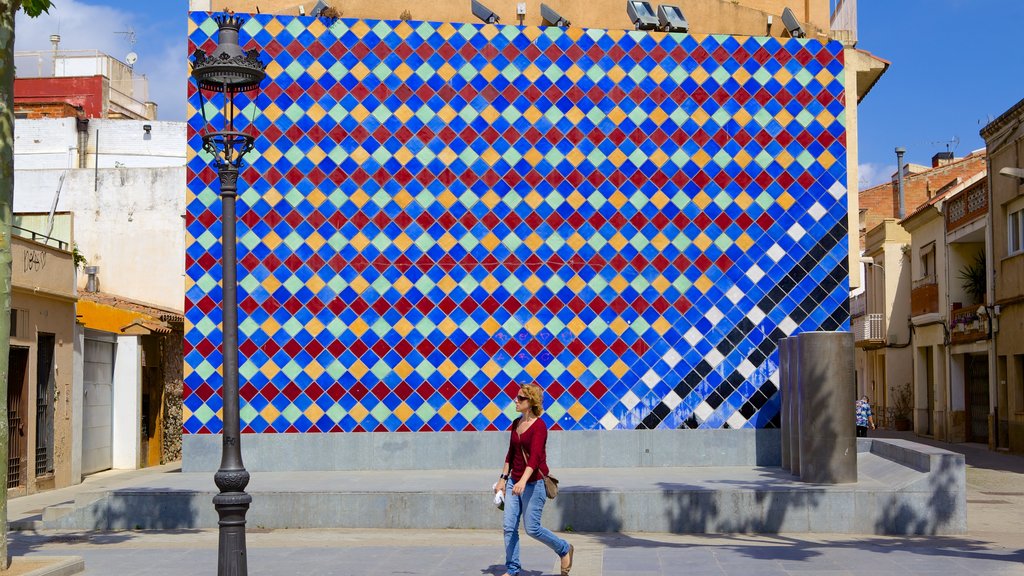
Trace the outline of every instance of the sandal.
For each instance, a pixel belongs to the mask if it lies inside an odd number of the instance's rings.
[[[569,550],[564,558],[568,558],[568,563],[561,567],[561,571],[560,576],[569,576],[569,573],[572,567],[573,559],[574,547],[570,544]]]

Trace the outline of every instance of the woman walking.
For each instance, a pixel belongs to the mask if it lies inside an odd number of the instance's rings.
[[[519,533],[520,517],[524,518],[526,534],[550,547],[561,559],[561,576],[567,576],[572,566],[574,547],[541,525],[541,518],[546,499],[546,493],[543,480],[548,474],[545,448],[548,430],[544,421],[539,418],[542,412],[543,391],[537,384],[528,384],[521,387],[516,397],[516,409],[522,415],[512,423],[510,442],[504,465],[496,491],[505,489],[505,501],[503,526],[506,557],[506,576],[516,576],[521,572]]]

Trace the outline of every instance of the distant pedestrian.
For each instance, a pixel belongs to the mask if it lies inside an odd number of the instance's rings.
[[[856,437],[867,437],[867,433],[868,427],[875,430],[875,425],[873,421],[873,413],[869,401],[868,396],[864,395],[855,404],[856,432]]]
[[[537,384],[528,384],[521,387],[515,400],[516,410],[522,415],[512,423],[510,441],[501,477],[505,491],[505,501],[503,527],[506,558],[506,576],[516,576],[521,572],[519,533],[520,518],[525,519],[525,529],[527,534],[552,549],[561,559],[561,576],[567,576],[572,566],[574,547],[541,525],[541,517],[547,497],[543,478],[548,475],[546,452],[547,426],[540,417],[542,413],[543,390]],[[496,485],[496,493],[502,484]]]

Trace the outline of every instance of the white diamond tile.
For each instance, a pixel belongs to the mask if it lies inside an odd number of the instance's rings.
[[[750,375],[756,371],[756,367],[747,359],[744,359],[737,368],[737,370],[744,378],[748,378]]]
[[[827,214],[827,210],[818,202],[815,202],[808,211],[808,213],[815,221],[819,221]]]
[[[793,240],[798,241],[804,236],[806,235],[806,231],[799,223],[795,223],[787,232],[787,233]]]
[[[699,422],[703,422],[707,420],[713,412],[713,409],[705,402],[701,402],[694,411],[694,415],[698,420]]]
[[[734,285],[726,292],[725,296],[734,304],[736,304],[743,298],[744,294],[738,287]]]
[[[705,318],[709,321],[714,325],[718,325],[725,317],[725,316],[716,306],[712,306],[705,314]]]
[[[668,352],[661,358],[670,368],[674,368],[682,359],[681,355],[673,348],[670,348]]]
[[[661,381],[661,376],[658,375],[653,369],[649,369],[644,375],[641,379],[649,388],[653,388],[657,383]]]
[[[756,305],[748,312],[747,317],[755,326],[760,324],[764,319],[767,315]]]
[[[735,429],[739,429],[743,427],[747,422],[746,418],[741,415],[739,411],[738,411],[728,418],[727,422],[730,428]]]
[[[617,426],[619,422],[617,418],[610,412],[600,419],[600,424],[607,430],[612,430]]]
[[[682,402],[682,398],[677,395],[674,391],[670,391],[663,399],[662,402],[671,410],[673,410]]]
[[[845,196],[848,190],[838,181],[833,184],[833,185],[828,191],[831,196],[838,200]]]
[[[751,279],[755,283],[759,282],[765,275],[764,271],[757,265],[753,264],[746,272],[747,277]]]
[[[799,326],[788,316],[780,322],[779,327],[787,336],[791,335]]]
[[[772,259],[776,263],[784,257],[786,253],[784,249],[776,243],[766,252],[768,257]]]
[[[640,400],[632,391],[628,391],[623,396],[620,402],[629,410],[632,410],[639,404]]]
[[[696,346],[699,342],[703,340],[704,334],[695,327],[693,327],[684,334],[684,339],[692,346]]]
[[[725,357],[719,352],[717,348],[713,348],[707,355],[705,355],[704,359],[712,368],[716,367],[723,362]]]

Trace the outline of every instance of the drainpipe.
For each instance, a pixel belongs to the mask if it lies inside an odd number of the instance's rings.
[[[898,217],[901,221],[905,217],[904,196],[903,158],[906,150],[901,147],[896,147],[895,151],[897,156],[898,186]]]
[[[78,148],[78,168],[87,168],[87,156],[88,132],[89,118],[78,118],[76,121],[76,125]]]

